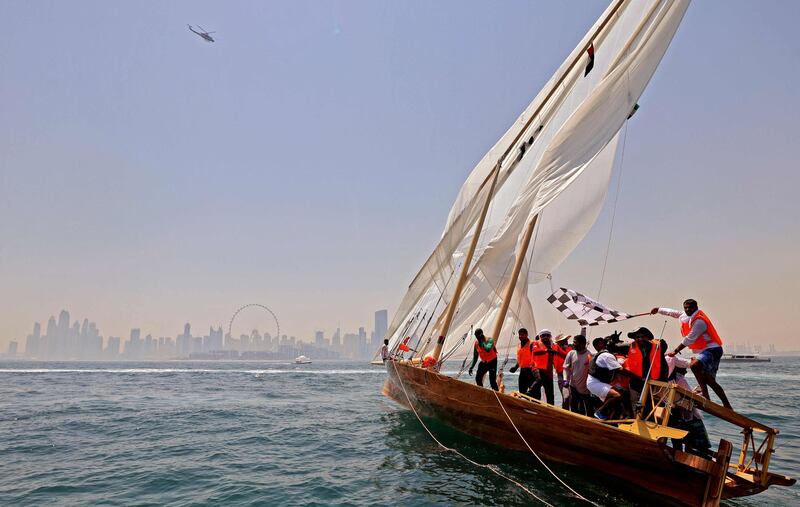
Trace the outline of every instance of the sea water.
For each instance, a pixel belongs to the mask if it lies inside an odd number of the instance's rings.
[[[308,365],[274,362],[45,363],[0,362],[0,505],[475,505],[529,505],[538,503],[517,485],[438,447],[413,414],[380,394],[386,370],[362,363],[318,362]],[[719,379],[735,408],[744,414],[781,429],[771,470],[800,477],[800,428],[797,390],[800,386],[800,358],[775,358],[772,363],[722,363]],[[475,461],[492,465],[554,505],[587,505],[568,493],[530,454],[507,451],[463,435],[435,421],[425,421],[437,438]],[[554,466],[552,470],[581,494],[601,505],[637,505],[640,501],[623,480],[579,467]],[[774,487],[760,495],[732,501],[728,505],[800,505],[798,486],[790,488]],[[739,444],[741,435],[706,418],[715,448],[720,434]],[[513,388],[517,377],[508,375],[506,383]]]

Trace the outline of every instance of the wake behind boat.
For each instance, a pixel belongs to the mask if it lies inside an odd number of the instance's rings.
[[[795,479],[769,471],[778,430],[715,403],[675,383],[650,379],[651,362],[638,405],[629,417],[602,421],[547,404],[519,392],[503,393],[501,367],[498,392],[458,380],[472,349],[468,348],[458,376],[443,375],[442,366],[457,354],[463,358],[463,346],[476,328],[491,329],[491,338],[507,340],[504,350],[513,347],[514,330],[521,325],[536,325],[527,286],[546,280],[584,237],[600,213],[614,166],[621,127],[637,112],[639,99],[676,32],[689,4],[688,0],[614,0],[520,117],[470,173],[450,212],[442,238],[411,283],[386,334],[391,348],[383,394],[414,411],[424,426],[423,416],[435,417],[464,432],[501,447],[532,452],[537,458],[592,468],[685,505],[717,506],[722,499],[756,494],[773,485],[793,485]],[[700,453],[676,444],[690,436],[689,430],[674,427],[680,411],[703,411],[743,430],[742,448],[734,453],[732,443],[721,438],[713,450]],[[598,313],[594,323],[576,314],[572,322],[585,326],[636,317],[607,309],[583,296],[562,288],[562,297],[582,297],[586,313]],[[554,291],[552,305],[560,303]]]

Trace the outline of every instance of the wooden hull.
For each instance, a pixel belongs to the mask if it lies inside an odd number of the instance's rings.
[[[690,505],[719,505],[728,461],[717,463],[676,451],[666,445],[666,439],[656,441],[547,404],[498,393],[502,405],[527,442],[543,459],[596,469],[675,502]],[[388,377],[383,388],[383,394],[408,407],[410,400],[419,415],[434,417],[461,431],[501,447],[527,452],[527,448],[509,421],[491,390],[457,380],[426,369],[389,361],[387,365]],[[726,441],[727,453],[730,457],[730,444]]]

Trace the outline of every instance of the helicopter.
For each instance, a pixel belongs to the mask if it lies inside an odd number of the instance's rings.
[[[216,41],[209,35],[216,32],[208,32],[198,24],[199,31],[194,30],[192,26],[187,24],[190,31],[196,34],[201,37],[208,42],[212,43]]]

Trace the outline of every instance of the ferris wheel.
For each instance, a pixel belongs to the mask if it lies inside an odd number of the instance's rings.
[[[261,309],[269,313],[272,317],[275,323],[277,332],[277,337],[280,337],[280,327],[279,322],[275,314],[271,309],[264,305],[255,303],[251,303],[243,306],[237,309],[232,316],[229,322],[227,333],[227,337],[232,337],[232,327],[235,320],[240,313],[244,310],[249,308],[256,307]]]

